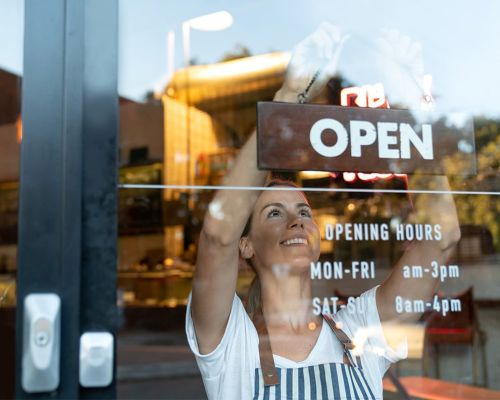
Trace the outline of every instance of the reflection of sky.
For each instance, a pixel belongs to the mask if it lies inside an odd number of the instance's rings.
[[[500,108],[500,97],[495,89],[500,88],[500,25],[497,21],[500,10],[500,3],[496,0],[484,0],[479,3],[462,0],[423,0],[419,1],[387,0],[376,1],[364,0],[345,2],[330,0],[317,0],[310,2],[295,0],[256,0],[244,2],[190,0],[184,3],[172,0],[120,0],[120,93],[125,96],[139,99],[161,81],[166,72],[166,37],[168,30],[174,29],[177,38],[176,67],[182,66],[180,26],[183,20],[225,8],[232,13],[235,21],[233,26],[223,32],[207,32],[191,31],[191,56],[199,62],[215,62],[238,44],[246,45],[254,55],[274,50],[290,50],[296,42],[312,31],[323,19],[335,24],[351,34],[351,42],[346,47],[340,63],[341,71],[357,84],[367,84],[381,81],[388,87],[392,87],[393,99],[401,85],[400,78],[383,77],[384,72],[370,43],[382,28],[397,29],[422,44],[425,72],[433,76],[434,88],[433,93],[438,103],[446,110],[463,110],[497,115]],[[21,72],[22,44],[22,0],[2,0],[0,7],[0,34],[3,39],[0,51],[0,67],[16,72]],[[179,4],[189,4],[182,9]]]

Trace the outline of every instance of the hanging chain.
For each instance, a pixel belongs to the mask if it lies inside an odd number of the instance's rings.
[[[307,86],[304,91],[297,96],[298,101],[300,104],[304,104],[307,101],[308,97],[308,93],[310,89],[318,77],[320,72],[319,69],[313,76]]]

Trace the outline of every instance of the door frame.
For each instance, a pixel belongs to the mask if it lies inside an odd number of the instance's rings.
[[[117,92],[118,28],[118,0],[48,0],[25,2],[24,59],[22,95],[23,138],[21,152],[18,249],[16,334],[16,398],[76,398],[116,398],[115,377],[109,387],[85,389],[78,384],[80,334],[91,331],[106,331],[116,337],[117,314],[116,297],[117,233],[117,168],[118,96]],[[55,293],[61,298],[61,347],[59,387],[53,393],[27,394],[21,387],[22,364],[23,312],[24,298],[30,293]],[[112,375],[116,376],[116,355]]]

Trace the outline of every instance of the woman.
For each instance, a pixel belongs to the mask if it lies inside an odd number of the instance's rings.
[[[303,193],[284,183],[278,183],[264,191],[240,190],[221,190],[217,192],[206,214],[200,240],[192,293],[187,314],[186,329],[190,345],[196,356],[209,399],[293,398],[364,399],[382,398],[382,378],[389,365],[404,356],[391,349],[385,341],[382,323],[400,317],[394,307],[395,296],[426,299],[432,297],[436,287],[436,280],[430,277],[420,278],[417,283],[402,277],[403,265],[428,264],[433,260],[444,262],[460,235],[452,197],[444,195],[432,198],[434,223],[440,223],[443,236],[440,242],[417,242],[410,244],[386,281],[381,285],[362,294],[357,301],[364,302],[365,310],[362,314],[350,314],[345,309],[332,316],[314,315],[311,299],[310,263],[318,260],[320,252],[320,235],[307,199]],[[324,27],[303,42],[292,58],[284,85],[275,96],[276,101],[298,101],[318,96],[332,71],[342,44],[338,31],[328,26]],[[241,151],[232,169],[224,179],[227,186],[258,187],[265,185],[267,172],[257,170],[256,137],[254,132]],[[252,316],[248,315],[235,292],[240,258],[246,260],[256,272],[260,288],[260,301],[255,302]],[[293,68],[297,53],[302,60],[312,59],[311,64],[322,62],[321,57],[303,57],[311,49],[314,54],[320,54],[332,61],[323,68],[323,73],[317,73],[315,68]],[[354,349],[350,340],[362,328],[370,334],[362,348]],[[435,188],[446,189],[446,179],[435,177]],[[415,206],[422,207],[418,198],[413,198]]]

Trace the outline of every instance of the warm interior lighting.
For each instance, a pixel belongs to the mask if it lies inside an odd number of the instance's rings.
[[[309,322],[308,325],[309,330],[314,331],[316,329],[317,325],[315,322]]]
[[[275,69],[280,71],[284,70],[284,66],[289,62],[290,54],[285,52],[280,52],[250,57],[216,64],[196,66],[190,68],[190,78],[195,81],[202,80],[224,79],[228,80],[240,78],[240,79],[246,75],[257,76],[264,70],[269,71]]]
[[[164,261],[164,265],[168,267],[169,266],[175,265],[174,264],[174,260],[171,258],[166,258]]]
[[[330,176],[330,173],[326,172],[318,171],[301,171],[301,175],[302,179],[315,179],[326,178]]]
[[[273,53],[260,55],[207,65],[189,66],[189,88],[186,84],[186,69],[179,70],[174,74],[166,90],[166,95],[185,102],[187,89],[189,89],[190,101],[194,103],[213,100],[217,99],[222,88],[225,93],[229,90],[235,96],[239,96],[250,81],[266,82],[264,87],[258,90],[264,90],[277,78],[282,79],[283,74],[290,59],[290,52],[277,52]]]
[[[20,114],[16,120],[17,139],[18,144],[21,144],[23,135],[23,126],[21,117]]]

